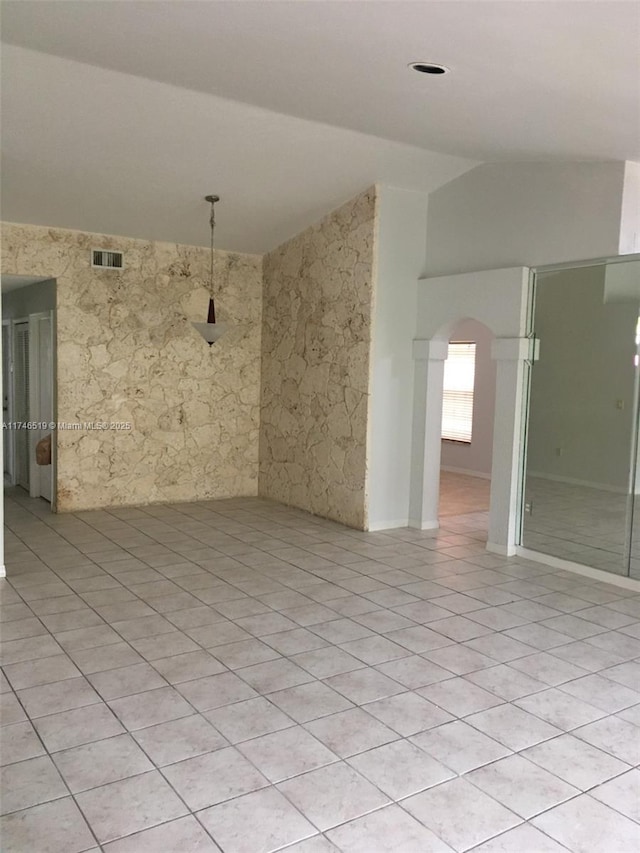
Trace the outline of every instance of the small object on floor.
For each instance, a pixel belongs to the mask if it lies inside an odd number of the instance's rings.
[[[52,437],[50,433],[39,441],[36,446],[36,461],[38,465],[42,466],[51,465],[51,459]]]

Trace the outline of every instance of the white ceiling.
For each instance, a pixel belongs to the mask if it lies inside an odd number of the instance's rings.
[[[262,0],[137,2],[6,0],[3,5],[3,40],[15,46],[3,50],[4,217],[9,219],[193,243],[207,241],[205,192],[220,193],[218,246],[262,253],[375,180],[427,192],[483,160],[546,159],[640,159],[640,5],[636,2],[538,2],[359,0]],[[413,60],[439,61],[452,69],[445,77],[420,76],[406,67]]]

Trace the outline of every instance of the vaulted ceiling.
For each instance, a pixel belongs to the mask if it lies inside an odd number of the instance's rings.
[[[99,0],[6,0],[2,5],[3,71],[3,219],[204,245],[208,238],[206,192],[219,192],[217,244],[222,248],[258,252],[269,250],[375,180],[426,193],[485,160],[590,160],[640,159],[640,6],[635,2],[538,2],[359,0],[197,0],[103,2]],[[416,60],[443,63],[451,72],[440,77],[417,74],[406,66]]]

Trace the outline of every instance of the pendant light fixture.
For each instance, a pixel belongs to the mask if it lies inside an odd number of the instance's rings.
[[[226,324],[216,322],[216,318],[213,289],[214,279],[214,242],[215,220],[215,204],[220,200],[218,195],[211,194],[205,196],[205,200],[210,203],[211,207],[209,223],[211,232],[210,245],[210,266],[209,289],[210,294],[208,312],[207,323],[202,323],[192,322],[192,326],[199,332],[210,347],[223,335],[226,330]]]

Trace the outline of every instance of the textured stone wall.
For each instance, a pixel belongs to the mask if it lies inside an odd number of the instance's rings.
[[[259,256],[215,252],[218,320],[230,323],[226,335],[210,349],[188,322],[206,320],[209,249],[8,223],[3,228],[3,273],[57,278],[58,420],[66,422],[131,422],[131,431],[57,431],[59,511],[257,494],[262,263]],[[116,272],[91,269],[90,250],[97,247],[125,251],[125,270]]]
[[[375,187],[357,197],[264,258],[262,362],[262,384],[259,491],[262,495],[362,529],[366,523],[366,457],[376,201]]]

